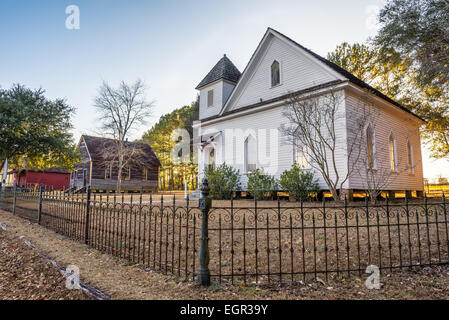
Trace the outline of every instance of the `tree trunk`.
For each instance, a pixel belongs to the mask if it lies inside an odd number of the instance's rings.
[[[120,193],[121,191],[121,181],[122,169],[120,166],[118,170],[117,185],[117,193]]]
[[[330,190],[328,191],[330,191],[335,202],[339,202],[341,201],[340,196],[336,188],[330,188]],[[323,197],[324,199],[324,194]]]

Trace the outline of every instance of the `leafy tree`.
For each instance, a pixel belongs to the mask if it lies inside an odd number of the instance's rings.
[[[385,60],[381,59],[380,52],[375,48],[371,46],[357,43],[351,44],[345,42],[337,46],[335,50],[327,54],[327,59],[343,68],[369,84],[391,98],[397,98],[406,90],[409,85],[409,81],[407,78],[407,69],[405,65],[394,51],[390,51],[390,56],[395,59]]]
[[[376,56],[376,52],[366,45],[357,43],[351,44],[344,42],[338,46],[333,52],[328,53],[327,59],[331,61],[345,69],[364,81],[369,81],[373,77],[372,73],[374,68]]]
[[[251,195],[255,196],[258,199],[266,199],[268,194],[272,197],[274,196],[277,189],[277,183],[276,179],[272,176],[264,172],[263,169],[256,169],[248,174],[248,178],[247,189]]]
[[[296,197],[296,200],[306,200],[311,198],[312,194],[318,193],[320,189],[317,179],[314,178],[313,172],[304,170],[300,168],[296,163],[288,170],[284,171],[281,175],[280,180],[280,184],[282,188],[290,193]]]
[[[429,145],[433,156],[437,158],[449,158],[449,110],[447,106],[449,99],[449,1],[445,0],[390,0],[379,14],[379,20],[381,27],[373,42],[377,47],[380,53],[380,58],[385,61],[400,61],[404,64],[407,76],[403,79],[411,79],[412,84],[415,88],[403,94],[405,102],[409,102],[414,109],[428,122],[423,133]],[[412,103],[417,100],[421,103],[417,105]]]
[[[213,199],[229,199],[232,191],[239,190],[241,186],[240,183],[240,174],[239,170],[227,165],[224,163],[217,167],[218,168],[208,167],[205,171],[205,177],[208,181],[210,188],[210,194]]]
[[[379,16],[379,20],[381,27],[375,39],[375,43],[383,50],[395,49],[403,58],[407,58],[409,70],[416,71],[416,78],[423,87],[431,85],[436,87],[448,89],[449,79],[449,2],[446,0],[390,0],[380,12]]]
[[[426,142],[430,147],[433,156],[439,158],[449,156],[449,112],[447,105],[449,98],[449,92],[431,86],[423,87],[418,84],[413,72],[410,72],[408,58],[404,58],[393,49],[381,49],[368,45],[342,43],[332,52],[328,54],[328,59],[344,68],[383,93],[400,103],[426,120],[427,124],[422,132]]]
[[[447,103],[438,107],[427,110],[427,117],[433,119],[428,122],[423,132],[423,136],[428,139],[432,156],[436,158],[445,158],[449,159],[449,108],[447,108]],[[445,100],[449,102],[449,99]]]
[[[70,170],[79,157],[70,132],[72,125],[70,121],[75,109],[70,106],[62,99],[49,100],[45,97],[43,89],[33,90],[19,84],[15,84],[8,90],[0,90],[0,161],[3,162],[7,157],[12,166],[19,166],[24,164],[42,169],[50,167],[57,166]]]
[[[192,127],[193,121],[197,120],[199,115],[199,99],[191,104],[175,110],[170,113],[163,115],[156,124],[143,135],[142,141],[149,144],[159,159],[162,165],[159,177],[160,181],[159,185],[163,189],[172,188],[170,189],[183,188],[184,181],[191,180],[190,184],[193,189],[195,185],[197,174],[197,165],[193,160],[193,142],[190,143],[190,161],[182,163],[176,163],[171,157],[171,152],[176,142],[169,138],[175,129],[186,129],[189,133],[190,137],[194,136]]]

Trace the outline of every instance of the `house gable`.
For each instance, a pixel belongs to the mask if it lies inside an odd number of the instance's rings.
[[[235,88],[227,101],[221,110],[220,115],[224,113],[240,109],[253,104],[261,102],[296,91],[339,80],[347,80],[344,76],[340,74],[309,53],[309,52],[276,31],[269,28],[260,43],[249,62]],[[280,72],[280,84],[273,86],[271,84],[271,67],[274,61],[279,62]]]

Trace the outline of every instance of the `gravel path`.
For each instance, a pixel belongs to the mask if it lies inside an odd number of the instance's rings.
[[[390,275],[383,275],[380,280],[383,285],[380,290],[370,290],[365,287],[364,282],[368,275],[364,275],[360,278],[341,279],[326,283],[319,281],[293,287],[273,288],[237,285],[232,286],[214,285],[206,289],[191,282],[179,281],[171,276],[144,270],[138,265],[129,265],[124,261],[108,255],[62,236],[54,232],[0,210],[0,221],[6,224],[8,232],[0,231],[2,250],[0,261],[0,298],[9,299],[82,299],[86,297],[75,290],[68,290],[64,288],[65,280],[54,267],[49,267],[35,252],[26,258],[18,252],[32,252],[32,250],[24,245],[18,238],[22,234],[33,243],[44,253],[56,260],[64,267],[68,265],[77,265],[80,270],[80,275],[84,282],[101,290],[114,299],[449,299],[449,271],[448,266],[397,272]],[[18,249],[16,258],[9,258],[8,252],[14,252]],[[19,283],[30,283],[29,288],[16,285]],[[54,276],[40,275],[44,272],[53,272]],[[37,274],[31,276],[27,273],[31,270]],[[14,265],[14,269],[8,264]]]

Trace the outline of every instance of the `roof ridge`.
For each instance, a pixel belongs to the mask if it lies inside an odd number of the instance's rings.
[[[270,27],[266,31],[271,30],[277,33],[293,43],[313,56],[333,69],[347,78],[351,82],[357,85],[370,91],[374,94],[392,104],[411,114],[424,122],[425,120],[398,102],[389,97],[377,89],[376,89],[350,72],[338,65],[327,59],[307,48],[303,46],[294,40],[282,33]]]
[[[276,34],[284,38],[303,50],[338,73],[339,73],[345,77],[351,82],[357,85],[362,88],[366,89],[375,95],[381,98],[408,113],[423,121],[425,121],[424,119],[413,112],[399,103],[373,87],[357,77],[350,72],[341,67],[309,49],[303,46],[294,40],[282,33],[271,27],[267,27],[267,29],[264,35],[258,45],[256,49],[253,53],[242,74],[243,75],[247,69],[262,42],[266,36],[269,32]],[[222,116],[226,106],[233,93],[241,81],[242,77],[240,77],[227,100],[220,111],[219,115]]]

